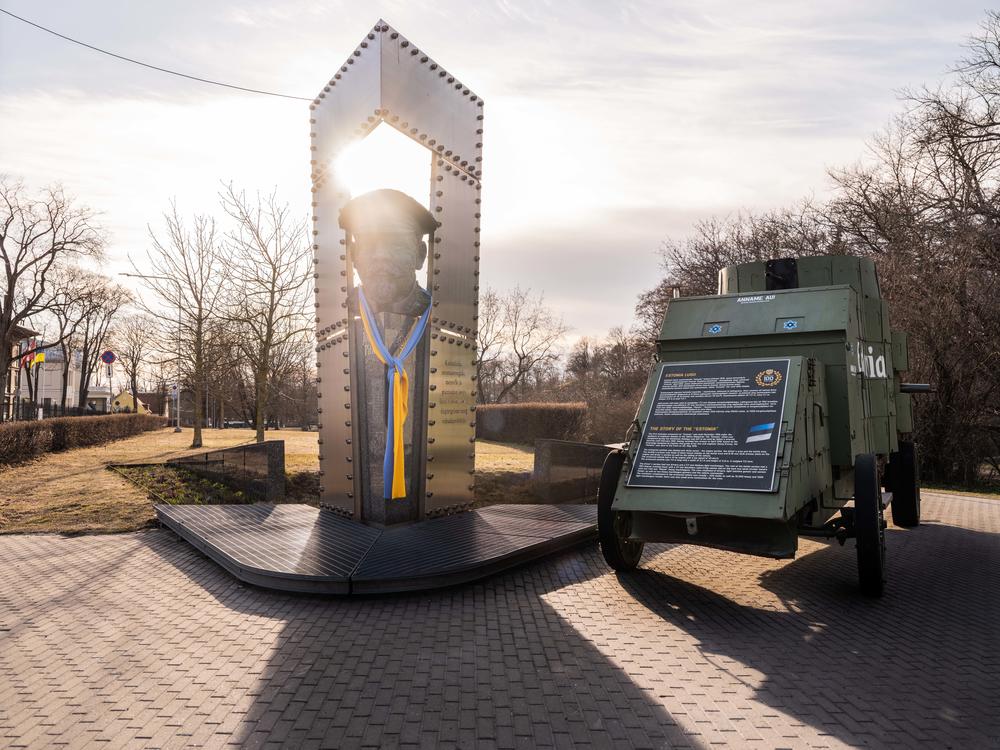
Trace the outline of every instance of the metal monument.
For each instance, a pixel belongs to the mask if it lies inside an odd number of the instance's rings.
[[[378,21],[310,105],[312,205],[320,433],[321,504],[348,518],[384,525],[455,513],[471,506],[475,447],[475,344],[478,298],[479,227],[482,166],[483,100],[384,21]],[[353,198],[334,166],[337,157],[383,122],[425,147],[431,166],[429,210],[397,191],[382,190]],[[417,271],[427,265],[426,289],[417,284]]]

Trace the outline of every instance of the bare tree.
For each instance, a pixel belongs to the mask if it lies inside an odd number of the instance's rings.
[[[208,385],[206,391],[206,402],[209,406],[211,420],[217,428],[224,428],[228,406],[241,401],[242,388],[245,377],[246,363],[242,355],[239,338],[240,332],[238,328],[227,320],[221,318],[211,322],[206,333],[206,376]],[[210,408],[214,398],[215,409]]]
[[[647,342],[638,335],[628,333],[619,325],[609,331],[607,340],[595,348],[594,360],[607,385],[609,391],[620,396],[625,396],[634,392],[645,383],[652,351]]]
[[[72,368],[74,352],[78,351],[81,345],[80,328],[103,304],[108,280],[104,277],[75,266],[67,266],[56,273],[53,280],[53,297],[50,311],[56,325],[56,336],[62,357],[60,405],[65,413],[68,395],[69,377]]]
[[[269,377],[270,386],[269,391],[268,412],[279,426],[291,417],[302,425],[306,424],[318,405],[315,398],[315,372],[310,363],[314,363],[315,345],[311,336],[298,336],[287,340],[276,348]]]
[[[133,406],[137,411],[139,407],[139,379],[142,368],[149,364],[149,359],[155,344],[155,323],[147,314],[130,314],[119,324],[116,337],[118,353],[129,384],[133,399]]]
[[[480,296],[478,310],[476,375],[477,397],[479,403],[489,403],[487,389],[494,383],[500,360],[504,353],[505,337],[503,302],[499,293],[493,289],[488,289]]]
[[[91,305],[88,313],[81,322],[76,331],[80,356],[80,380],[78,386],[78,403],[82,409],[86,406],[90,383],[96,368],[100,366],[99,356],[109,343],[112,325],[120,309],[132,301],[131,295],[120,286],[103,277],[97,277],[91,297]]]
[[[193,396],[194,428],[191,448],[203,446],[202,428],[207,380],[207,336],[210,324],[222,314],[223,298],[228,282],[227,249],[217,238],[214,218],[203,215],[195,215],[189,228],[180,215],[175,203],[169,212],[164,214],[164,232],[162,239],[150,228],[152,246],[149,253],[149,265],[140,270],[135,261],[131,261],[136,273],[143,276],[144,282],[160,301],[160,306],[141,302],[142,310],[158,321],[165,340],[177,341],[178,349],[175,362],[178,379],[187,379]]]
[[[530,290],[517,287],[503,296],[490,290],[484,295],[479,307],[479,321],[477,371],[478,392],[482,401],[498,403],[507,398],[534,373],[539,373],[555,363],[559,356],[558,345],[569,329],[544,303],[543,294],[533,295]]]
[[[250,199],[230,183],[220,196],[223,208],[235,222],[235,228],[227,234],[229,249],[229,275],[232,285],[227,316],[240,329],[237,339],[253,378],[254,396],[254,419],[257,442],[264,442],[267,405],[271,396],[271,387],[280,373],[294,363],[285,354],[311,330],[307,316],[307,307],[311,293],[310,278],[310,248],[306,241],[305,220],[292,218],[288,205],[279,202],[274,193]]]
[[[10,356],[18,327],[27,327],[33,317],[50,310],[53,303],[51,280],[59,266],[83,257],[100,257],[104,244],[102,233],[89,209],[75,206],[59,187],[44,190],[38,197],[30,196],[21,182],[0,179],[0,259],[3,263],[3,284],[0,288],[0,393],[4,393],[11,362]]]

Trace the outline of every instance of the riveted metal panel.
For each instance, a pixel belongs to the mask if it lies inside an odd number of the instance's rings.
[[[350,517],[358,517],[358,498],[353,477],[357,459],[357,409],[351,397],[350,338],[347,334],[347,292],[351,285],[351,271],[338,221],[340,210],[350,198],[350,193],[333,168],[337,157],[349,146],[367,135],[378,123],[381,69],[381,35],[374,28],[337,70],[310,106],[311,168],[313,199],[313,228],[314,273],[316,284],[316,332],[318,344],[320,427],[320,501]]]
[[[433,323],[474,340],[475,324],[479,284],[479,249],[480,183],[442,160],[435,160],[432,169],[432,195],[431,210],[441,224],[435,234],[433,251],[430,255],[429,277],[434,300]]]
[[[373,30],[348,58],[310,106],[311,158],[311,174],[313,186],[313,238],[317,295],[317,333],[320,338],[329,332],[328,327],[344,315],[346,297],[346,275],[341,231],[338,224],[339,211],[350,198],[349,191],[334,169],[335,160],[345,149],[365,136],[380,122],[381,34]]]
[[[368,134],[379,122],[381,66],[381,22],[361,42],[318,94],[310,108],[311,164],[313,219],[312,233],[316,295],[316,328],[318,344],[320,431],[321,502],[350,516],[358,517],[357,495],[352,477],[358,444],[355,436],[357,417],[351,389],[349,338],[346,334],[348,290],[351,286],[352,273],[338,220],[340,210],[350,198],[349,191],[333,168],[337,157],[348,147]]]
[[[474,364],[475,350],[470,340],[435,327],[431,330],[429,385],[427,417],[427,471],[425,516],[441,515],[465,509],[471,505],[473,498],[473,472],[475,464],[475,368]]]
[[[464,84],[395,30],[390,27],[382,35],[382,96],[381,105],[387,121],[418,142],[430,148],[451,164],[473,175],[481,175],[483,101]]]
[[[319,453],[321,457],[320,468],[321,502],[348,517],[354,517],[355,513],[353,470],[353,435],[352,400],[348,336],[345,328],[341,327],[339,333],[318,344],[317,349],[320,437]]]
[[[478,282],[479,230],[479,179],[482,163],[483,100],[381,19],[333,76],[310,107],[313,196],[313,248],[315,252],[316,316],[320,384],[322,502],[358,517],[361,509],[360,472],[346,467],[360,468],[359,407],[358,355],[342,356],[357,344],[357,336],[345,335],[353,273],[338,222],[339,212],[351,195],[334,170],[337,155],[385,121],[433,152],[430,206],[441,225],[428,259],[428,281],[435,303],[427,366],[429,385],[426,429],[427,449],[425,515],[435,515],[459,509],[472,502],[472,471],[474,467],[474,349]],[[423,417],[418,406],[413,418]]]

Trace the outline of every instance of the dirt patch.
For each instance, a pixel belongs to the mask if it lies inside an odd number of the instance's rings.
[[[153,502],[173,504],[235,504],[246,503],[250,501],[246,493],[223,484],[197,475],[182,468],[163,465],[138,465],[134,466],[116,467],[112,470],[117,472],[146,491],[148,498]]]

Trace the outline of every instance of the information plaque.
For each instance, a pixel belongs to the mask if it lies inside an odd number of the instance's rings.
[[[627,483],[629,487],[700,488],[767,492],[774,491],[778,441],[781,428],[789,366],[789,359],[743,360],[661,364],[657,387]]]

